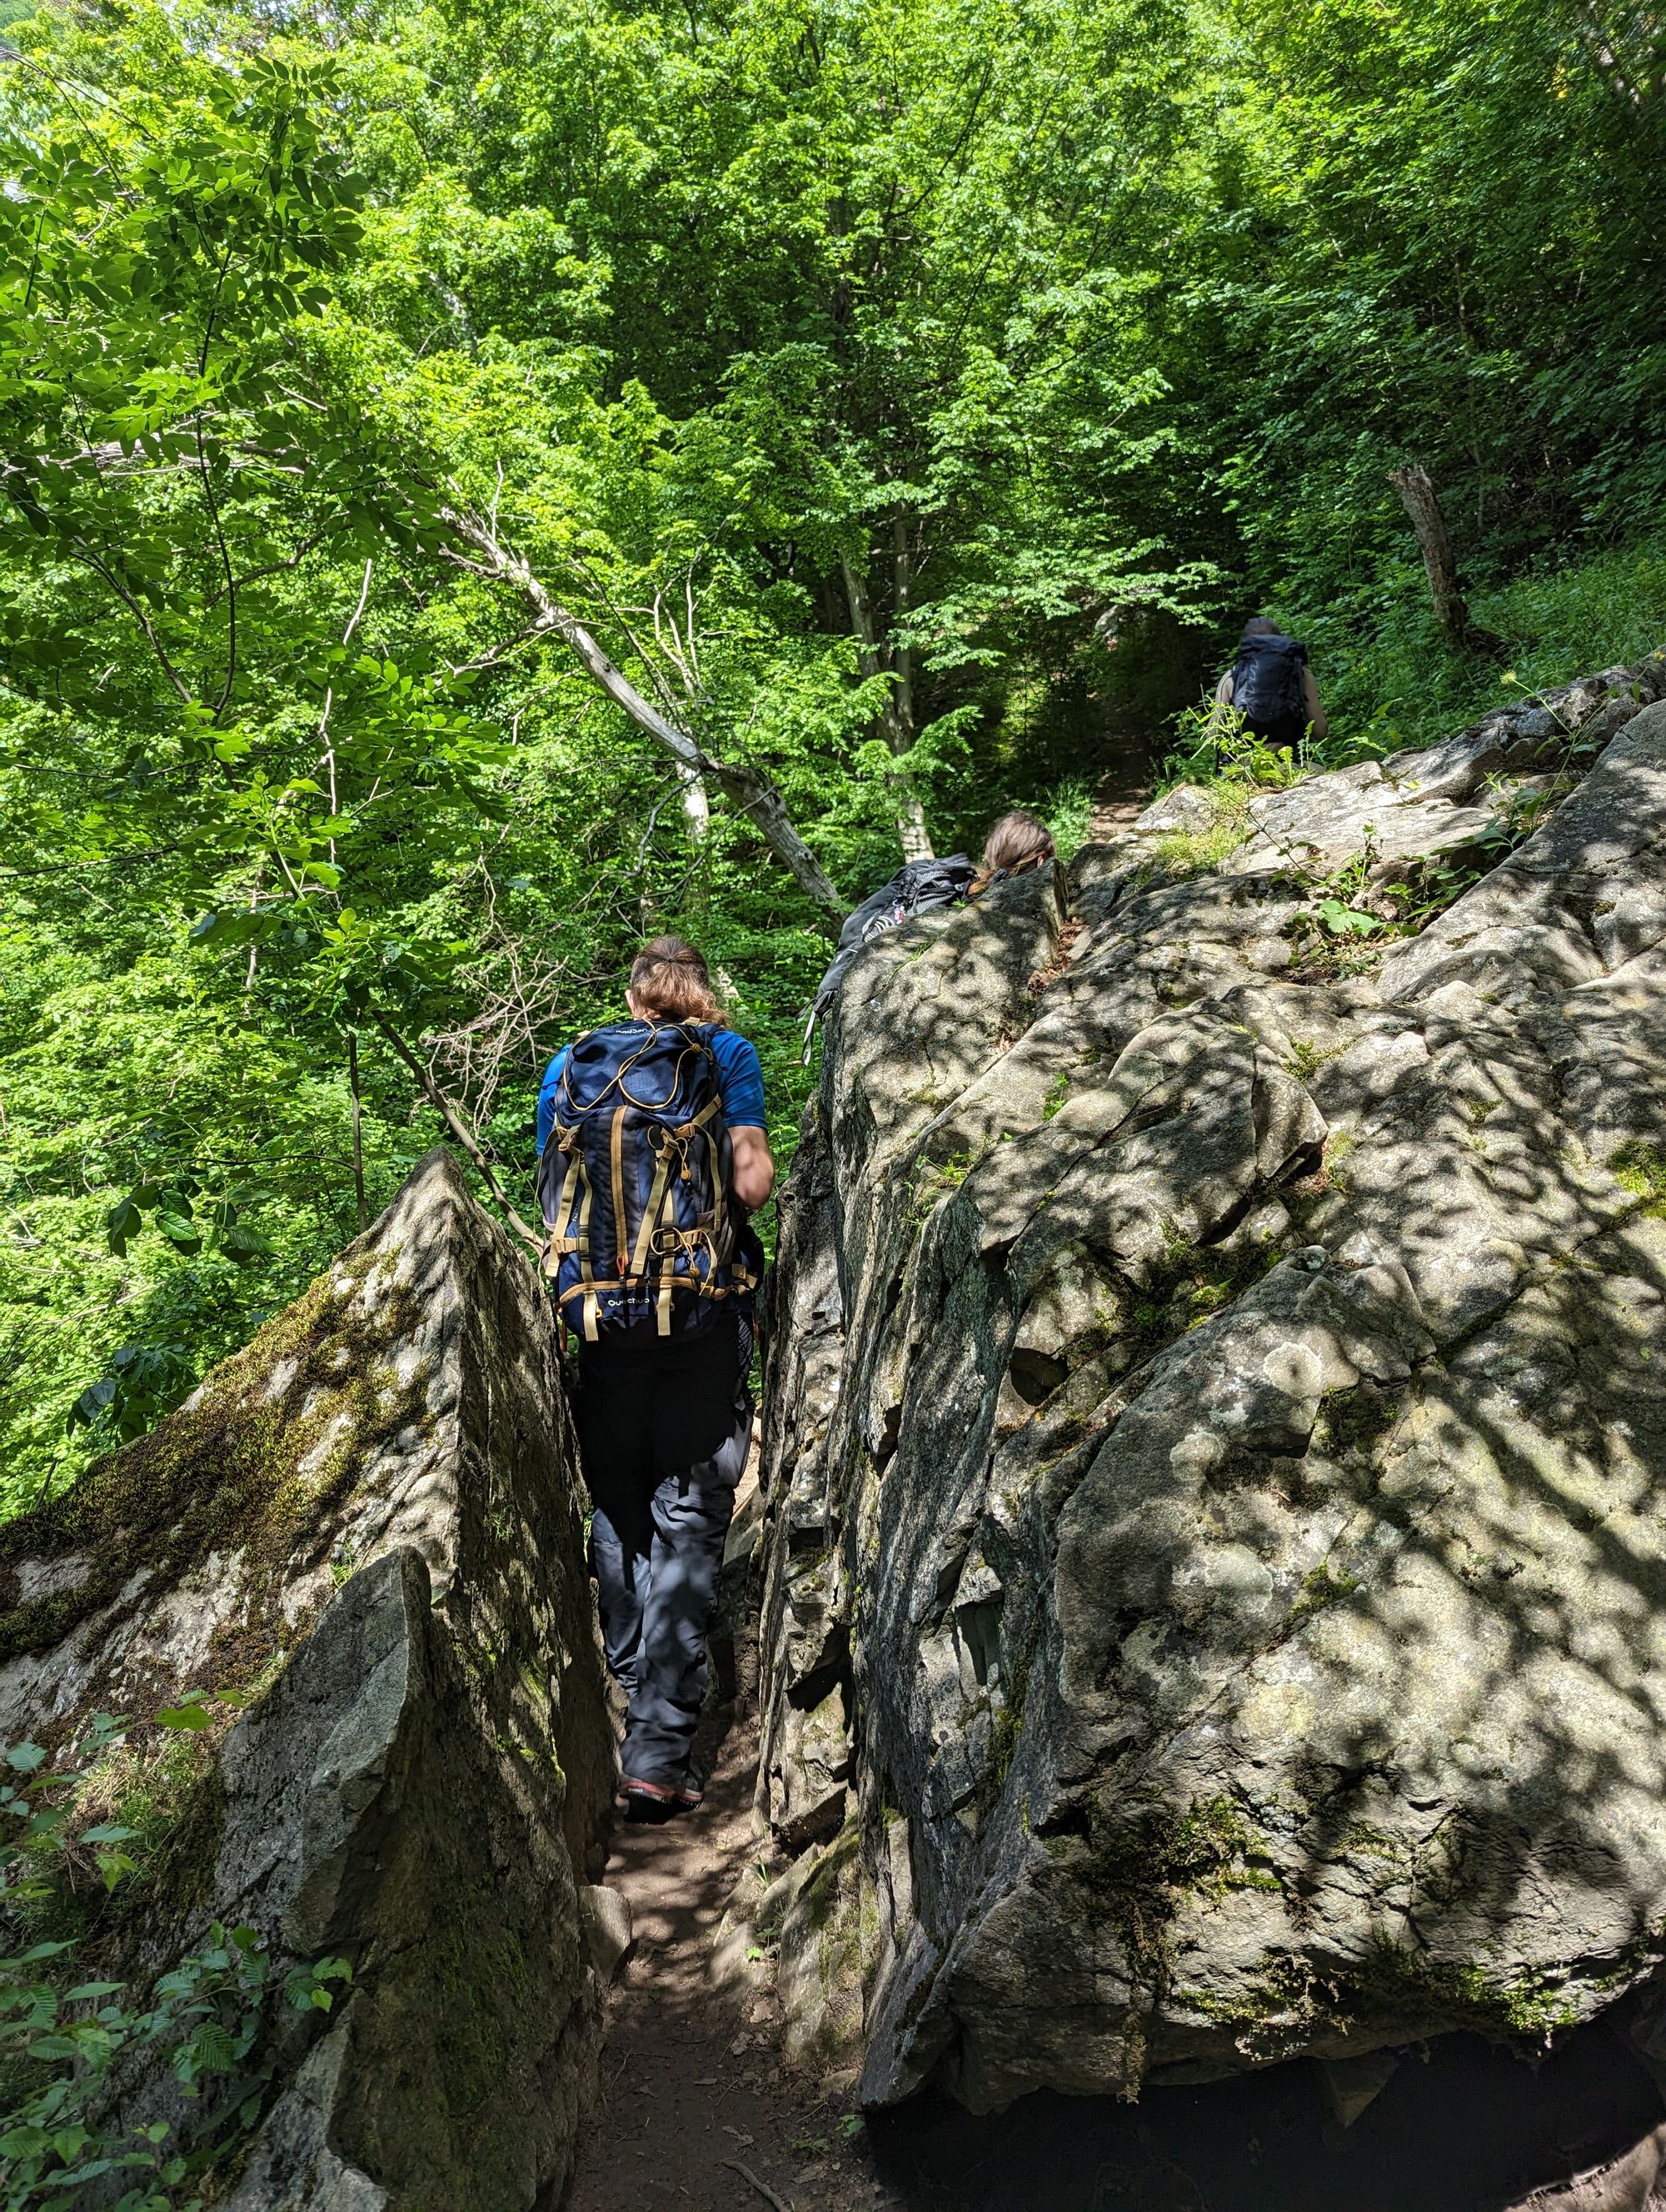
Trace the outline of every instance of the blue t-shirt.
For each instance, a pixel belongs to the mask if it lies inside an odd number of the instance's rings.
[[[727,1028],[717,1028],[708,1039],[716,1065],[719,1090],[726,1123],[732,1128],[747,1127],[762,1128],[767,1126],[762,1067],[755,1048],[749,1041]],[[555,1116],[556,1090],[568,1053],[564,1047],[550,1063],[542,1082],[537,1112],[538,1152],[541,1158]]]

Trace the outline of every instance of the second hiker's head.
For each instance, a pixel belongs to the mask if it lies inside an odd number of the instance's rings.
[[[1244,642],[1256,638],[1280,637],[1285,635],[1278,623],[1269,618],[1257,616],[1245,622],[1242,633],[1242,639]]]
[[[983,853],[984,875],[1024,873],[1055,858],[1055,841],[1048,827],[1038,817],[1025,809],[1012,810],[995,822],[988,834]]]
[[[723,1024],[728,1018],[712,991],[706,960],[696,947],[679,937],[665,934],[646,943],[633,960],[626,1000],[637,1018],[663,1022],[692,1021]]]

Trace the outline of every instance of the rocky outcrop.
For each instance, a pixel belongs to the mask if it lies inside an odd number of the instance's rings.
[[[96,1711],[145,1716],[193,1691],[249,1692],[234,1725],[185,1739],[198,1753],[168,1835],[98,1937],[139,1983],[198,1945],[213,1921],[252,1927],[267,1948],[275,1993],[289,1967],[343,1956],[354,1976],[330,2014],[273,2005],[264,2027],[273,2078],[230,2202],[243,2212],[304,2207],[502,2212],[562,2201],[599,2045],[599,1991],[581,1889],[596,1876],[612,1767],[583,1555],[575,1452],[537,1283],[505,1236],[473,1201],[449,1155],[429,1157],[373,1229],[154,1434],[99,1464],[67,1498],[0,1532],[0,1734],[72,1752]],[[184,2103],[165,2064],[119,2081],[120,2121],[175,2123],[188,2142],[215,2114]]]
[[[1526,842],[1376,966],[1316,963],[1312,872],[1248,845],[1207,874],[1166,880],[1160,842],[1186,814],[1173,800],[1055,883],[1028,878],[950,917],[904,927],[864,953],[844,988],[786,1200],[768,1352],[763,1809],[793,1866],[769,1893],[781,1983],[805,2053],[859,2068],[866,2100],[893,2102],[929,2079],[984,2111],[1037,2086],[1128,2093],[1307,2054],[1337,2062],[1452,2027],[1541,2040],[1648,1980],[1666,1951],[1666,710],[1653,665],[1632,688],[1597,678],[1541,732],[1493,724],[1382,770],[1374,830],[1394,798],[1460,808],[1554,735],[1584,778]],[[1243,830],[1287,844],[1299,809],[1310,857],[1361,849],[1357,776],[1278,793]]]

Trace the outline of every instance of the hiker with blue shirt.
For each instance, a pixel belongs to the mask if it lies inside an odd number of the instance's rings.
[[[549,1238],[545,1260],[563,1333],[578,1354],[575,1412],[583,1469],[593,1503],[591,1549],[607,1665],[628,1698],[620,1790],[628,1819],[663,1820],[696,1808],[702,1792],[689,1765],[706,1683],[706,1635],[714,1610],[724,1545],[751,1440],[752,1305],[763,1255],[747,1218],[774,1188],[762,1073],[755,1047],[728,1027],[700,953],[681,938],[656,938],[635,957],[626,995],[630,1018],[593,1031],[556,1055],[544,1078],[538,1107],[538,1185]]]

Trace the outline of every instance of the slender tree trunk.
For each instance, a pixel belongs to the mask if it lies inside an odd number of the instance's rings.
[[[842,564],[852,629],[858,643],[860,672],[867,679],[887,672],[893,678],[879,726],[894,757],[903,757],[911,750],[914,741],[911,665],[906,648],[892,649],[889,671],[878,641],[872,605],[865,580],[846,562]],[[899,840],[905,860],[933,858],[933,849],[921,804],[903,774],[891,775]],[[900,552],[897,574],[900,584],[906,580]]]
[[[526,601],[532,617],[527,636],[553,632],[570,646],[597,686],[693,779],[711,778],[739,811],[747,816],[772,852],[809,898],[831,917],[842,919],[848,909],[791,820],[779,793],[768,777],[750,765],[719,760],[704,750],[691,736],[654,706],[612,663],[587,628],[554,597],[523,558],[499,538],[494,527],[476,515],[446,509],[445,519],[455,536],[483,560],[465,564],[514,586]],[[694,811],[684,781],[685,808]]]
[[[1474,623],[1460,586],[1450,538],[1440,501],[1426,470],[1419,463],[1389,471],[1389,480],[1402,499],[1417,535],[1439,626],[1449,643],[1457,651],[1505,659],[1507,648],[1496,635]]]
[[[362,1231],[368,1225],[363,1169],[361,1091],[356,1033],[350,1030],[348,1033],[348,1051],[351,1114],[352,1157],[358,1228]]]

